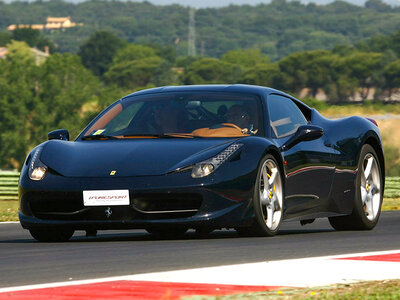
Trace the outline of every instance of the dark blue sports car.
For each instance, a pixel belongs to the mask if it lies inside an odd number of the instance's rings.
[[[316,218],[327,217],[336,230],[373,229],[379,218],[384,188],[384,158],[380,133],[375,121],[360,117],[330,120],[296,99],[280,91],[264,87],[241,85],[206,85],[195,86],[161,87],[133,93],[117,101],[97,116],[74,141],[69,141],[68,130],[61,129],[48,133],[49,140],[34,148],[27,157],[22,170],[19,185],[20,208],[19,213],[20,222],[38,241],[64,241],[69,239],[76,230],[85,230],[89,236],[101,229],[144,229],[153,234],[181,234],[190,228],[204,234],[220,228],[235,228],[240,235],[272,236],[277,233],[283,219],[298,219],[303,224],[311,222]]]

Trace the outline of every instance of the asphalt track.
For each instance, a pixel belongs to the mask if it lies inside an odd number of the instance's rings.
[[[357,231],[337,232],[332,230],[326,219],[320,219],[313,223],[302,227],[298,222],[285,222],[278,236],[271,238],[241,238],[233,231],[216,231],[206,238],[199,238],[192,231],[180,239],[159,240],[154,238],[143,231],[101,231],[97,237],[86,238],[83,232],[76,232],[69,243],[39,243],[34,241],[26,230],[22,229],[19,224],[0,224],[0,288],[21,285],[85,279],[172,270],[274,260],[376,251],[400,249],[400,211],[382,212],[381,218],[376,228],[371,231]]]

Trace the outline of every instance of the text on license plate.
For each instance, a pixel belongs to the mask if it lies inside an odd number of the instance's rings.
[[[91,190],[89,191],[83,191],[84,206],[101,206],[122,205],[129,205],[130,203],[129,194],[129,190]]]

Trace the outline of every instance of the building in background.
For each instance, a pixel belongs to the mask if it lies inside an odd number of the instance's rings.
[[[50,29],[48,30],[57,29],[63,29],[70,28],[83,25],[83,23],[76,23],[71,21],[70,17],[48,17],[46,20],[46,24],[13,24],[8,26],[8,30],[13,31],[19,28],[30,28],[40,30]]]

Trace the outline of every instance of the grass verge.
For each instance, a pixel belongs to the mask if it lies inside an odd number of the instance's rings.
[[[238,299],[242,300],[249,299],[253,300],[270,299],[283,299],[287,300],[302,299],[325,299],[329,300],[352,299],[374,299],[385,300],[400,299],[400,280],[386,280],[384,281],[371,281],[342,285],[337,285],[308,289],[310,288],[292,289],[283,289],[266,292],[226,296],[203,296],[185,297],[184,300],[209,300],[213,299],[224,300]]]
[[[18,221],[18,201],[13,200],[9,201],[2,200],[4,201],[0,201],[0,222],[11,221]]]
[[[400,198],[384,198],[382,206],[382,210],[386,211],[389,210],[400,210]]]

